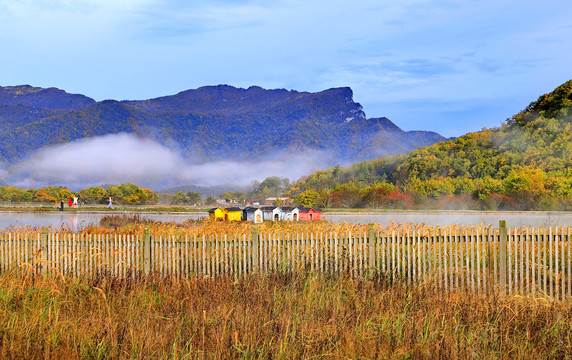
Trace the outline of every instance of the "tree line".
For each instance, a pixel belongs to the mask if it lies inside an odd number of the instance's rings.
[[[143,188],[131,183],[109,186],[106,189],[99,186],[92,187],[73,192],[65,186],[49,186],[38,188],[29,188],[25,189],[12,186],[0,186],[0,201],[17,203],[22,202],[51,203],[56,203],[62,200],[66,201],[71,197],[78,197],[80,204],[107,204],[109,197],[113,198],[114,203],[129,205],[139,205],[156,204],[159,199],[158,195],[151,189]]]
[[[218,198],[226,200],[231,203],[243,203],[247,201],[254,201],[261,202],[270,197],[277,197],[282,195],[291,186],[289,178],[274,176],[265,178],[262,182],[255,180],[249,186],[243,190],[229,191],[220,193]],[[211,195],[203,199],[198,192],[186,192],[180,191],[175,193],[171,200],[171,204],[197,205],[202,204],[213,204],[217,200]]]

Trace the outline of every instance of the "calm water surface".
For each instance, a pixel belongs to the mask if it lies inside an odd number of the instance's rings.
[[[500,220],[506,220],[509,227],[533,226],[553,226],[572,225],[572,213],[558,212],[474,212],[453,211],[449,212],[408,212],[386,213],[374,213],[338,214],[334,213],[326,214],[324,217],[336,223],[345,221],[357,224],[367,224],[371,222],[387,225],[393,221],[397,223],[413,223],[415,224],[424,223],[431,226],[440,225],[445,226],[453,224],[464,225],[478,225],[480,224],[498,226]]]
[[[553,226],[572,225],[572,213],[560,212],[432,212],[399,212],[393,213],[386,212],[382,213],[324,213],[323,217],[335,223],[346,222],[357,224],[367,224],[373,222],[386,226],[392,222],[401,223],[424,223],[428,225],[449,225],[453,224],[472,225],[480,224],[498,226],[499,220],[507,220],[508,227],[533,226]],[[94,224],[98,224],[102,217],[110,215],[107,213],[76,213],[70,212],[58,213],[14,212],[0,213],[0,228],[15,226],[48,227],[66,228],[77,231]],[[182,222],[186,220],[195,220],[207,217],[207,213],[199,213],[172,214],[158,213],[127,213],[126,215],[136,214],[145,219],[160,221],[169,221]]]
[[[111,215],[107,213],[64,212],[50,213],[24,212],[0,212],[0,228],[7,228],[13,226],[51,227],[70,229],[73,231],[78,231],[91,225],[97,225],[103,217]],[[136,212],[138,213],[117,213],[112,215],[137,215],[142,219],[161,221],[169,221],[182,222],[186,220],[196,220],[201,218],[208,217],[208,213],[165,214],[153,213],[147,214]]]

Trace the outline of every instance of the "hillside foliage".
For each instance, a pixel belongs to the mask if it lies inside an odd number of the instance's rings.
[[[502,209],[572,209],[572,112],[572,79],[532,103],[524,110],[510,118],[500,127],[467,134],[458,138],[445,141],[411,151],[408,155],[393,156],[355,164],[346,168],[337,166],[323,171],[316,172],[294,184],[288,193],[307,205],[339,207],[362,207]]]

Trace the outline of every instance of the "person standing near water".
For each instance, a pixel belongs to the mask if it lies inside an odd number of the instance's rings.
[[[60,211],[63,211],[64,209],[64,202],[62,198],[60,201]]]
[[[108,208],[114,209],[113,208],[113,200],[111,196],[109,197],[109,201]]]

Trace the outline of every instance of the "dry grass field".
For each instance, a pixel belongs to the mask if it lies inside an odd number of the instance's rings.
[[[304,358],[425,359],[562,359],[572,356],[572,303],[496,295],[482,296],[467,292],[439,293],[429,283],[410,286],[399,283],[388,284],[378,279],[352,279],[343,275],[334,277],[314,274],[247,276],[234,281],[230,278],[188,279],[158,278],[120,279],[103,275],[87,278],[41,277],[29,272],[17,271],[0,275],[0,358],[39,358],[62,359],[87,358],[142,359],[146,358],[183,359],[271,358],[292,359]]]
[[[335,359],[556,359],[572,358],[572,302],[545,297],[499,294],[490,289],[485,294],[450,288],[446,290],[434,283],[421,281],[409,283],[399,278],[393,279],[382,274],[367,278],[344,271],[334,274],[309,271],[254,273],[239,277],[221,276],[199,276],[183,277],[133,274],[123,278],[102,272],[73,276],[52,272],[50,276],[23,265],[19,268],[0,273],[0,358],[53,359],[270,359],[330,358]],[[138,218],[110,217],[99,225],[84,231],[94,234],[118,233],[139,235],[146,227],[156,234],[209,233],[251,233],[253,225],[246,223],[213,223],[206,221],[191,221],[185,224],[148,222]],[[336,225],[321,221],[304,223],[267,223],[257,226],[261,233],[351,231],[366,231],[367,227],[348,224]],[[392,224],[396,228],[422,229],[422,226]]]
[[[84,230],[84,232],[97,234],[96,233],[120,232],[123,233],[142,233],[145,228],[150,229],[152,233],[161,234],[244,234],[251,233],[253,228],[258,228],[261,233],[274,233],[297,232],[311,233],[333,231],[337,232],[344,231],[363,231],[367,230],[367,225],[358,225],[347,223],[335,224],[325,220],[292,222],[288,221],[273,222],[267,221],[263,223],[259,224],[243,221],[239,222],[211,221],[207,219],[197,220],[189,220],[182,223],[171,222],[151,221],[145,219],[144,215],[135,214],[130,216],[119,215],[103,217],[99,225],[90,227]],[[404,226],[407,224],[393,224],[389,227],[396,227]]]

